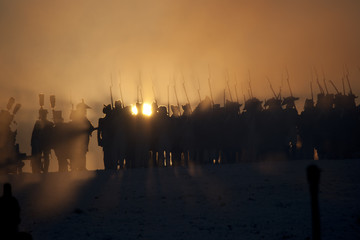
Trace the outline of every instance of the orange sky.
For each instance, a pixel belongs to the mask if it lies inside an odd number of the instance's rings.
[[[9,96],[15,97],[23,106],[17,117],[19,133],[28,146],[32,126],[37,117],[38,93],[56,94],[58,102],[57,108],[64,110],[64,119],[68,120],[71,97],[75,104],[83,98],[94,109],[88,113],[96,126],[101,113],[102,104],[110,102],[109,89],[112,74],[115,98],[119,98],[119,73],[121,73],[121,81],[125,103],[130,104],[136,100],[136,86],[142,83],[145,101],[153,101],[153,86],[159,102],[167,105],[167,86],[176,84],[180,101],[184,103],[186,99],[181,85],[183,75],[191,103],[196,104],[198,100],[197,90],[199,84],[202,97],[209,95],[208,78],[210,66],[212,84],[214,95],[218,102],[222,101],[223,90],[226,86],[225,73],[229,72],[231,87],[237,83],[238,94],[241,100],[248,90],[248,72],[251,72],[254,95],[260,98],[270,98],[272,94],[265,77],[269,76],[275,89],[281,86],[285,95],[289,92],[285,81],[280,80],[287,66],[294,94],[303,99],[310,96],[309,84],[311,67],[316,67],[321,77],[323,68],[327,79],[332,79],[341,90],[341,80],[344,63],[349,68],[353,91],[360,95],[360,27],[360,0],[319,0],[315,1],[261,0],[180,0],[133,0],[99,1],[89,0],[67,1],[26,0],[20,1],[0,0],[0,79],[1,87],[0,102],[4,109]],[[175,100],[172,90],[170,99],[174,104]]]

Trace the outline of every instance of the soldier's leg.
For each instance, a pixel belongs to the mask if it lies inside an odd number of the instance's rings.
[[[111,150],[110,163],[110,169],[115,170],[117,169],[118,163],[118,151],[116,147],[115,149],[114,145],[112,148],[111,146],[110,152]]]
[[[103,153],[104,169],[106,170],[111,169],[111,154],[110,150],[112,150],[108,147],[104,146],[103,149]]]
[[[32,172],[35,173],[40,173],[41,171],[41,152],[35,147],[33,147],[31,153],[32,157],[31,158],[31,164]]]
[[[39,154],[37,154],[32,156],[31,161],[32,173],[40,173],[41,171],[41,155]]]
[[[43,169],[44,173],[47,173],[48,172],[50,159],[49,157],[50,155],[50,150],[44,150],[43,155],[44,162],[43,163]]]
[[[58,162],[58,171],[61,172],[67,172],[68,170],[68,163],[66,157],[61,154],[56,154],[56,155]]]

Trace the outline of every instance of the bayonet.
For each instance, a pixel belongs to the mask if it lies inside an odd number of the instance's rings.
[[[271,90],[275,98],[278,99],[278,97],[275,92],[273,88],[269,78],[266,76],[267,79]]]
[[[212,104],[214,104],[213,93],[212,95],[211,81],[210,83],[211,75],[210,66],[208,63],[208,74],[209,72],[208,83],[210,92],[210,96],[211,98]]]
[[[125,106],[122,92],[121,79],[122,81],[121,76],[121,72],[119,72],[119,86],[120,96],[122,104],[122,108],[123,107]]]
[[[324,91],[319,81],[319,80],[316,68],[314,66],[314,71],[316,76],[316,80],[321,94],[324,94]]]
[[[112,75],[111,73],[111,77],[110,92],[110,96],[111,104],[111,108],[114,109],[113,97],[112,90],[112,86],[113,84],[112,79]]]
[[[237,91],[237,82],[235,82],[235,91],[237,102],[238,103],[239,103],[239,99]]]
[[[214,101],[212,91],[210,77],[209,75],[208,81],[210,93],[211,100],[214,105]]]
[[[157,99],[154,87],[154,85],[152,85],[153,96],[156,103],[157,103]]]
[[[346,64],[345,66],[346,74],[346,78],[350,92],[351,95],[353,95],[353,94],[350,82],[349,77],[349,69],[348,71]]]
[[[176,85],[174,85],[174,91],[177,103],[177,104],[180,112],[180,104],[178,98],[177,92],[176,89]]]
[[[182,85],[183,85],[183,87],[187,101],[188,105],[189,103],[190,110],[192,113],[191,106],[188,95],[186,90],[185,83],[184,81]]]
[[[225,77],[226,78],[226,82],[228,89],[231,102],[233,102],[233,100],[231,92],[229,85],[229,74],[227,69]]]
[[[311,81],[310,82],[311,96],[312,101],[313,99],[313,89],[312,85],[313,81],[313,73],[311,67],[310,69]]]
[[[170,116],[170,88],[169,83],[167,87],[168,101],[168,116]]]
[[[248,82],[249,86],[249,92],[250,98],[253,98],[253,93],[251,85],[251,79],[250,70],[248,71],[249,77],[249,84]]]
[[[291,97],[293,97],[292,89],[291,88],[289,78],[289,73],[287,67],[286,68],[287,80],[286,78],[288,85]]]
[[[323,76],[323,80],[325,88],[327,94],[329,94],[326,82],[325,74],[323,68],[322,70]]]
[[[15,98],[11,97],[10,97],[8,101],[7,108],[7,109],[9,112],[15,102]]]
[[[198,77],[197,76],[198,85],[198,89],[197,89],[199,100],[199,102],[201,102],[201,98],[200,89],[200,82]]]
[[[338,95],[339,93],[340,95],[340,93],[337,88],[333,82],[334,81],[329,80],[329,81],[336,91]]]

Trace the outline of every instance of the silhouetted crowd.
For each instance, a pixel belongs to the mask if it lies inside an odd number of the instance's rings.
[[[51,104],[54,122],[48,120],[48,110],[44,109],[44,95],[40,93],[39,98],[40,103],[39,118],[35,123],[32,133],[31,140],[31,156],[19,152],[19,146],[16,141],[17,130],[13,130],[16,126],[14,119],[15,115],[19,110],[21,105],[17,104],[11,113],[11,110],[15,102],[15,98],[10,98],[6,110],[1,110],[0,115],[0,173],[21,173],[24,165],[23,160],[30,160],[31,169],[33,173],[44,173],[48,172],[50,161],[51,150],[53,150],[57,158],[59,171],[70,171],[86,170],[86,154],[88,151],[89,138],[91,134],[95,129],[86,116],[86,112],[89,107],[83,101],[76,105],[76,108],[71,110],[70,121],[65,123],[62,117],[62,111],[55,110],[55,96],[50,96],[50,100]]]
[[[54,122],[52,122],[47,119],[48,111],[43,109],[44,101],[44,96],[40,94],[40,103],[39,118],[36,122],[33,129],[31,140],[32,153],[31,160],[32,173],[44,173],[48,172],[49,166],[49,158],[51,149],[53,149],[58,162],[58,168],[60,172],[84,170],[86,170],[86,154],[88,151],[89,138],[91,134],[95,129],[86,116],[87,111],[90,107],[84,103],[84,101],[76,105],[76,109],[72,109],[70,116],[70,122],[65,123],[62,117],[62,111],[55,110],[55,96],[50,96],[50,101],[52,109]]]
[[[55,96],[50,96],[53,118],[53,122],[47,119],[48,112],[44,107],[44,94],[39,94],[40,104],[39,117],[34,126],[31,139],[31,157],[19,152],[19,147],[16,143],[16,130],[12,130],[15,115],[21,107],[19,103],[13,108],[15,100],[11,97],[6,109],[0,112],[0,171],[7,173],[20,173],[24,164],[22,160],[30,159],[32,173],[47,173],[49,168],[50,154],[52,148],[57,158],[59,171],[69,171],[86,170],[86,155],[88,151],[89,137],[96,128],[98,145],[103,148],[105,169],[111,169],[178,165],[216,163],[229,163],[269,158],[278,159],[324,159],[359,158],[360,152],[360,106],[356,106],[355,100],[356,96],[351,92],[347,94],[340,93],[334,94],[320,92],[315,103],[313,99],[306,99],[303,112],[298,113],[295,103],[298,98],[292,96],[283,98],[278,95],[263,102],[253,97],[244,101],[244,106],[238,102],[226,101],[224,105],[216,104],[208,97],[204,98],[193,111],[190,104],[183,105],[159,106],[154,102],[151,107],[151,114],[142,112],[145,104],[139,102],[134,106],[125,106],[119,101],[103,107],[104,117],[99,119],[98,128],[94,127],[85,115],[90,107],[82,101],[72,110],[69,122],[64,122],[61,111],[55,110]]]
[[[268,158],[302,159],[325,158],[329,159],[352,158],[360,157],[360,107],[355,104],[355,96],[351,93],[346,95],[341,93],[331,94],[319,93],[316,103],[311,99],[306,99],[303,113],[298,114],[295,104],[296,98],[292,96],[284,98],[277,96],[263,102],[254,97],[245,101],[244,107],[237,102],[226,101],[223,108],[207,97],[192,111],[189,104],[181,106],[170,106],[170,114],[165,106],[158,106],[155,101],[152,105],[152,115],[148,116],[141,113],[142,103],[136,103],[137,115],[133,112],[131,106],[123,107],[120,101],[115,102],[115,106],[108,105],[104,107],[103,112],[105,116],[99,120],[98,135],[98,144],[103,148],[105,169],[116,169],[124,167],[142,167],[174,165],[186,165],[190,163],[229,163]]]
[[[1,110],[0,115],[0,172],[11,173],[20,173],[22,168],[25,164],[21,161],[26,158],[26,154],[21,154],[19,151],[19,146],[16,142],[17,131],[11,128],[15,128],[16,122],[14,121],[14,117],[21,107],[21,105],[17,103],[14,107],[15,99],[11,97],[9,100],[5,110]]]

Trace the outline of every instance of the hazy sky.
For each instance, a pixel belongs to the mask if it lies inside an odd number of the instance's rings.
[[[345,63],[348,67],[354,93],[360,94],[360,26],[360,1],[356,0],[272,0],[245,0],[128,0],[106,1],[82,0],[72,1],[22,0],[0,0],[0,79],[1,87],[0,102],[3,109],[9,97],[14,96],[23,106],[17,117],[19,124],[19,133],[24,139],[29,137],[31,129],[25,128],[25,124],[33,124],[37,117],[38,93],[55,94],[58,102],[57,109],[62,109],[67,121],[70,108],[70,98],[75,104],[83,98],[94,109],[88,113],[96,126],[101,113],[102,104],[110,102],[109,91],[112,76],[114,96],[119,99],[119,79],[121,74],[121,84],[125,103],[130,104],[135,102],[137,85],[142,85],[144,100],[152,102],[154,93],[160,103],[167,104],[167,86],[170,85],[170,101],[175,103],[173,87],[176,82],[180,102],[186,101],[182,85],[184,80],[191,102],[195,105],[198,100],[197,90],[199,86],[202,97],[209,94],[208,78],[210,69],[212,86],[215,98],[220,102],[226,85],[225,76],[227,72],[234,99],[236,84],[240,100],[248,91],[249,71],[254,95],[260,98],[268,98],[272,95],[265,76],[270,78],[275,89],[282,87],[284,95],[290,94],[286,83],[282,78],[288,68],[294,94],[302,98],[310,96],[309,82],[311,78],[310,68],[316,67],[322,79],[322,68],[327,79],[332,79],[342,90],[341,79]],[[319,90],[314,83],[314,90]]]

